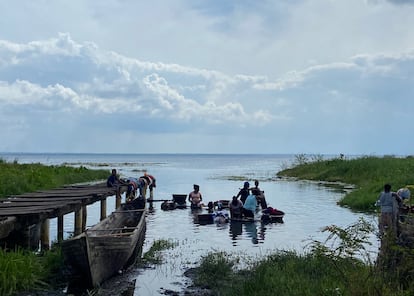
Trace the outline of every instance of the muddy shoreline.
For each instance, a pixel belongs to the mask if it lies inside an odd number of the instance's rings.
[[[133,296],[135,291],[136,281],[139,281],[139,276],[143,269],[134,267],[119,273],[103,283],[100,287],[90,291],[86,291],[79,294],[75,294],[67,293],[65,288],[24,292],[19,293],[15,296],[66,296],[70,295],[79,296],[87,296],[91,295],[100,296],[111,296],[115,295],[124,296]],[[160,295],[183,296],[193,295],[204,296],[211,296],[215,294],[207,287],[200,287],[193,285],[193,280],[197,272],[195,268],[191,268],[184,272],[181,285],[185,289],[176,289],[178,290],[166,289],[160,287],[158,291]]]

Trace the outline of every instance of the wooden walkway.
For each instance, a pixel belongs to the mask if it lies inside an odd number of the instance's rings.
[[[34,224],[43,224],[53,218],[58,218],[58,240],[62,239],[63,233],[63,216],[73,212],[75,213],[75,228],[74,232],[82,232],[86,224],[86,206],[101,201],[101,219],[106,218],[106,198],[112,196],[116,196],[116,208],[121,204],[121,194],[126,191],[127,186],[113,187],[108,188],[105,183],[91,185],[73,185],[55,189],[39,191],[10,197],[4,199],[0,199],[0,239],[4,239],[14,230],[19,230],[29,227]],[[48,227],[43,231],[49,231]]]
[[[108,188],[104,182],[99,184],[93,185],[65,186],[61,188],[30,193],[14,196],[4,199],[0,199],[0,217],[31,215],[41,215],[47,218],[53,218],[75,211],[73,210],[84,205],[88,205],[100,200],[105,199],[109,196],[114,196],[117,192],[116,188]]]

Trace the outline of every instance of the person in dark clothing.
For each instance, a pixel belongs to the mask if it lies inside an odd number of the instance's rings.
[[[246,200],[248,195],[249,195],[249,186],[250,186],[249,182],[245,182],[243,187],[236,196],[238,199],[240,196],[240,199],[242,202],[244,204]]]
[[[116,169],[112,169],[111,175],[108,177],[107,182],[107,187],[115,187],[123,183],[119,178],[117,174],[117,173]]]
[[[252,192],[254,191],[257,193],[255,193],[257,200],[258,204],[263,208],[261,209],[266,209],[267,207],[267,203],[265,198],[264,191],[260,190],[259,185],[259,181],[257,180],[255,180],[255,187],[253,187]]]

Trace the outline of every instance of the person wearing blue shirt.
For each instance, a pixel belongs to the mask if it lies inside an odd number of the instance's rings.
[[[254,218],[254,213],[256,209],[257,203],[256,195],[254,193],[256,192],[252,192],[252,193],[248,195],[243,206],[243,213],[244,217]]]

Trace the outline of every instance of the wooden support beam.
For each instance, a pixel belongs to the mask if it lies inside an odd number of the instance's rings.
[[[74,234],[75,236],[81,234],[82,232],[82,206],[79,210],[75,211],[75,217]]]
[[[115,208],[118,209],[121,205],[121,200],[122,198],[120,188],[118,188],[116,192],[116,201]]]
[[[59,243],[63,241],[64,237],[64,217],[63,215],[59,215],[57,218],[57,239]]]
[[[49,236],[50,227],[49,226],[50,224],[49,219],[46,219],[42,222],[41,227],[41,238],[40,236],[41,244],[41,249],[42,251],[49,250],[50,245]]]
[[[107,201],[108,200],[104,199],[102,201],[101,199],[100,214],[100,219],[101,221],[106,218],[107,206]]]
[[[82,206],[82,232],[84,232],[86,228],[87,218],[87,208],[86,204],[83,203]]]

